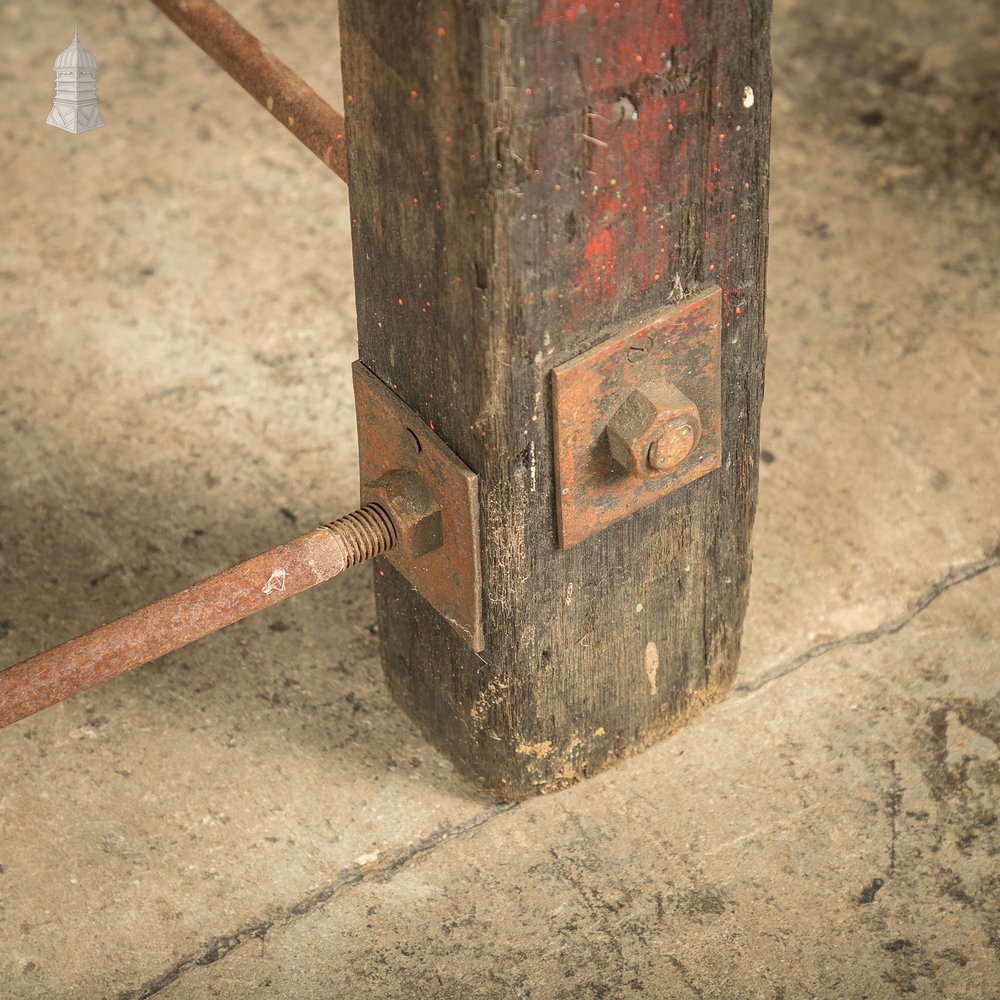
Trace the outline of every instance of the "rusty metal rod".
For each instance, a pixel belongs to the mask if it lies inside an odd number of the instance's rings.
[[[344,118],[219,4],[211,0],[150,0],[224,70],[342,179],[348,180]]]
[[[0,729],[88,689],[116,675],[153,660],[327,580],[349,568],[393,548],[397,540],[396,525],[383,506],[371,503],[337,520],[225,570],[205,580],[0,672]]]

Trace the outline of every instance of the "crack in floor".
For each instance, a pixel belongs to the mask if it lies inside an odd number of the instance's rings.
[[[354,867],[341,873],[332,881],[293,904],[279,909],[271,917],[212,939],[198,953],[186,956],[169,966],[163,973],[134,990],[119,993],[117,1000],[147,1000],[174,983],[192,968],[214,964],[228,955],[249,940],[261,940],[276,926],[284,926],[318,909],[343,890],[366,880],[387,881],[415,858],[429,853],[453,838],[463,836],[484,826],[498,816],[517,808],[519,803],[497,803],[462,823],[440,828],[412,846],[385,859]]]
[[[210,940],[199,952],[178,960],[157,977],[136,989],[118,994],[117,1000],[147,1000],[174,983],[192,968],[215,964],[247,941],[264,939],[274,926],[284,926],[316,910],[344,890],[365,880],[387,881],[416,857],[429,853],[450,839],[468,834],[484,826],[498,816],[517,808],[518,803],[498,803],[462,823],[438,829],[414,845],[384,860],[354,867],[339,874],[335,879],[292,905],[278,909],[271,917]],[[886,636],[899,633],[945,592],[1000,566],[1000,542],[981,559],[953,567],[939,580],[934,583],[900,616],[885,622],[875,628],[819,643],[793,658],[777,665],[756,679],[734,686],[732,693],[751,694],[796,671],[812,661],[844,647],[870,644]]]
[[[731,693],[751,694],[799,669],[814,660],[844,647],[870,644],[886,636],[899,633],[945,592],[978,576],[1000,566],[1000,542],[986,555],[980,559],[951,568],[946,575],[933,584],[914,602],[903,615],[885,622],[873,629],[818,643],[797,656],[777,665],[757,678],[734,686]]]

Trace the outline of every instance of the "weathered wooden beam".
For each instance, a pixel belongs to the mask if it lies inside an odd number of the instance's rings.
[[[386,672],[391,689],[431,742],[491,793],[512,797],[560,787],[650,744],[724,692],[735,675],[750,572],[764,360],[763,324],[770,85],[767,0],[500,0],[381,3],[341,0],[342,34],[360,358],[480,476],[485,650],[476,655],[389,564],[378,566],[376,589]],[[608,330],[684,300],[715,283],[722,288],[722,467],[567,549],[557,537],[551,396],[551,370],[604,340]]]

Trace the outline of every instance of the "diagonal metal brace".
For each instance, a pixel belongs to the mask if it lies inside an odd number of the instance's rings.
[[[219,4],[211,0],[150,0],[224,70],[342,179],[348,180],[344,118]]]

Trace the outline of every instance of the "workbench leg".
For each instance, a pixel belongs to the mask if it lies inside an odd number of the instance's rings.
[[[360,359],[480,476],[485,650],[477,655],[385,560],[376,565],[376,592],[386,674],[394,695],[433,744],[490,793],[511,798],[571,783],[660,738],[727,690],[735,674],[749,582],[765,348],[763,325],[770,89],[768,0],[559,0],[398,3],[341,0],[342,37]],[[558,545],[551,370],[603,340],[608,328],[684,300],[713,285],[721,286],[722,467],[568,548]]]

